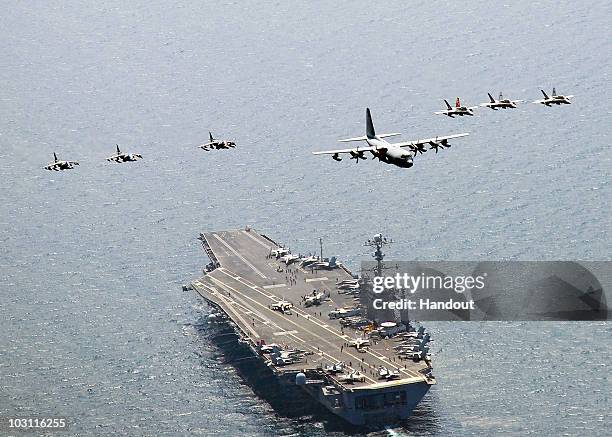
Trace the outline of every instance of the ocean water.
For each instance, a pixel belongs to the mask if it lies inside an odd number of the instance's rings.
[[[197,277],[208,261],[196,238],[200,231],[250,226],[302,252],[318,250],[318,237],[324,238],[324,250],[354,268],[370,256],[362,242],[381,231],[396,241],[386,252],[389,259],[470,260],[610,260],[611,113],[609,102],[612,40],[610,2],[384,2],[263,2],[6,2],[1,16],[0,166],[2,201],[0,259],[0,415],[67,415],[74,435],[319,435],[352,433],[317,412],[294,417],[272,409],[273,400],[256,394],[231,358],[233,345],[219,346],[219,328],[205,323],[209,308],[191,292],[181,292],[181,285]],[[434,336],[434,365],[439,384],[430,391],[405,429],[392,432],[416,435],[603,435],[611,428],[610,375],[612,328],[609,323],[439,323],[427,324]],[[470,131],[446,151],[419,156],[409,171],[368,161],[337,163],[309,152],[337,147],[336,139],[363,134],[365,106],[371,107],[377,132],[404,132],[403,140]],[[527,103],[512,111],[481,110],[471,119],[450,119],[432,114],[458,95],[468,106],[486,101],[486,92],[532,101],[556,85],[557,92],[576,95],[574,105],[551,109]],[[196,147],[206,141],[209,132],[236,140],[236,150],[206,153]],[[116,145],[145,156],[141,163],[117,165],[105,161]],[[41,170],[56,151],[61,159],[80,160],[76,170],[58,173]]]

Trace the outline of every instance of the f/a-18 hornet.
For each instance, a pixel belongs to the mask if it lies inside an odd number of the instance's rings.
[[[71,169],[75,168],[73,167],[80,164],[76,161],[68,161],[58,160],[58,159],[55,152],[54,153],[54,161],[45,166],[44,169],[49,170],[58,171]]]
[[[554,105],[571,104],[570,99],[574,97],[573,95],[566,95],[568,96],[561,95],[557,95],[554,86],[553,88],[551,97],[547,95],[544,90],[541,90],[542,94],[543,94],[544,98],[539,100],[534,101],[533,103],[539,103],[548,106]]]
[[[524,100],[516,100],[504,99],[502,94],[500,91],[499,99],[495,100],[489,92],[488,95],[490,100],[489,102],[481,103],[479,106],[488,107],[494,110],[501,109],[517,108],[516,104],[521,102]]]
[[[138,159],[142,159],[142,155],[138,154],[132,154],[122,153],[118,145],[116,145],[116,154],[113,155],[107,158],[107,161],[110,161],[118,163],[129,162],[137,161]]]
[[[213,149],[224,149],[235,148],[236,145],[235,142],[227,140],[221,140],[215,139],[209,130],[209,142],[201,145],[199,147],[206,151]]]
[[[448,109],[444,110],[435,112],[435,114],[444,115],[454,118],[454,116],[474,116],[474,109],[478,108],[478,106],[467,107],[462,105],[458,96],[455,103],[455,107],[453,108],[446,99],[443,99]]]
[[[350,159],[355,159],[357,163],[361,159],[367,159],[365,153],[370,152],[374,157],[385,163],[394,165],[404,168],[408,168],[413,166],[413,158],[418,153],[422,154],[427,150],[424,145],[429,144],[431,150],[439,151],[437,150],[452,146],[447,140],[461,137],[469,135],[465,133],[439,137],[395,143],[388,143],[384,138],[400,135],[400,133],[376,134],[373,124],[369,108],[366,108],[366,136],[339,140],[339,142],[356,142],[365,141],[368,146],[355,148],[313,152],[314,155],[331,154],[333,159],[337,161],[342,161],[340,154],[350,154]],[[407,148],[411,150],[404,150]]]

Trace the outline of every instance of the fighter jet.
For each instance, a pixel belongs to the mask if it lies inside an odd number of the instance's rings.
[[[278,311],[285,314],[290,314],[291,310],[293,306],[291,303],[284,300],[271,304],[270,308],[275,311]]]
[[[206,151],[209,151],[213,149],[224,149],[235,148],[236,145],[235,142],[227,140],[221,140],[215,139],[209,130],[209,142],[201,145],[199,147]]]
[[[360,159],[367,159],[364,153],[369,152],[380,161],[388,164],[392,164],[404,168],[410,168],[413,164],[413,159],[417,154],[426,152],[425,144],[429,144],[437,152],[439,148],[450,147],[448,140],[469,135],[465,133],[433,138],[396,143],[388,143],[384,138],[400,135],[399,133],[382,134],[376,135],[369,108],[366,108],[366,136],[338,140],[341,142],[346,142],[365,141],[368,146],[355,148],[313,152],[314,155],[331,154],[334,161],[342,161],[340,154],[350,154],[350,159],[355,159],[357,164]],[[408,148],[411,150],[404,150]]]
[[[339,290],[356,290],[360,288],[360,284],[356,281],[354,282],[349,282],[338,284],[336,284],[336,288]]]
[[[309,266],[314,263],[318,262],[319,260],[319,258],[315,256],[308,256],[310,257],[302,258],[299,264],[301,268],[302,267],[305,268]]]
[[[347,375],[340,375],[337,379],[341,382],[352,384],[356,382],[364,382],[365,380],[365,376],[358,371],[352,371]]]
[[[499,99],[495,100],[489,92],[488,95],[490,100],[489,102],[481,103],[479,106],[488,107],[494,110],[501,109],[517,108],[516,104],[521,102],[524,100],[516,100],[504,99],[502,94],[500,91]]]
[[[303,299],[305,307],[309,307],[315,305],[317,306],[321,304],[323,300],[325,300],[329,297],[329,293],[327,291],[325,292],[317,292],[316,290],[310,295],[303,296]]]
[[[573,95],[566,95],[568,96],[561,95],[557,95],[554,86],[550,97],[546,94],[544,90],[541,91],[544,97],[544,99],[537,100],[532,103],[538,103],[543,104],[549,107],[553,105],[572,104],[571,103],[570,99],[574,97]]]
[[[118,163],[129,162],[133,162],[139,160],[137,159],[142,159],[142,155],[138,154],[132,154],[122,153],[119,148],[118,143],[116,146],[116,154],[113,155],[107,158],[107,161],[111,162],[110,161]]]
[[[298,261],[300,259],[298,255],[291,254],[287,254],[285,255],[280,257],[280,260],[286,264],[287,265],[289,265],[293,263]]]
[[[270,255],[278,259],[279,258],[290,253],[290,250],[287,248],[282,247],[270,251]]]
[[[332,270],[339,267],[339,264],[336,263],[336,257],[331,257],[329,260],[325,261],[319,261],[312,263],[307,267],[310,269]]]
[[[60,171],[64,170],[73,169],[74,167],[75,166],[80,164],[76,161],[64,161],[58,160],[58,159],[55,152],[54,153],[54,161],[48,164],[47,166],[43,167],[43,168],[47,170]]]
[[[278,352],[282,349],[281,348],[278,344],[274,343],[270,344],[261,344],[259,348],[259,349],[262,354],[266,354]]]
[[[379,366],[378,373],[379,379],[384,379],[388,380],[399,379],[400,377],[400,373],[394,370],[390,370],[385,367],[381,366],[380,368]]]
[[[473,116],[474,114],[473,110],[479,107],[475,106],[470,107],[462,106],[459,98],[457,96],[454,109],[445,98],[444,101],[446,103],[447,109],[445,110],[435,112],[435,114],[449,116],[450,118],[454,118],[454,116]]]
[[[359,351],[364,347],[369,345],[370,344],[369,339],[359,338],[357,338],[349,341],[349,346],[354,347]]]
[[[331,365],[326,365],[325,368],[326,372],[333,374],[342,373],[344,369],[346,363],[339,361],[335,364]]]

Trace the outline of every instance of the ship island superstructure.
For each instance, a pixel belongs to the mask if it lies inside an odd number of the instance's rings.
[[[238,335],[278,378],[301,387],[331,412],[355,425],[388,423],[406,419],[435,382],[429,358],[423,351],[423,329],[412,333],[410,329],[382,331],[371,323],[358,327],[346,322],[362,312],[354,278],[350,271],[333,259],[326,261],[320,259],[316,268],[304,261],[307,257],[293,255],[269,238],[248,227],[244,229],[200,234],[200,240],[211,261],[202,277],[190,283],[193,289],[216,309],[218,317],[233,325]],[[408,343],[412,352],[406,352]]]

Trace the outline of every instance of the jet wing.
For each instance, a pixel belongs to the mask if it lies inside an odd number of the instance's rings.
[[[369,146],[367,147],[360,147],[348,149],[341,149],[325,151],[313,152],[312,151],[313,155],[334,154],[348,153],[355,152],[355,153],[360,152],[364,152],[378,150],[376,149],[378,148]]]
[[[437,111],[433,113],[435,114],[442,115],[446,115],[450,113],[454,113],[453,112],[452,110],[445,110],[441,111]]]
[[[407,147],[431,143],[431,142],[438,143],[442,141],[456,138],[468,136],[470,133],[462,133],[460,134],[456,134],[445,136],[440,136],[433,138],[422,139],[404,142],[399,143],[395,143],[392,145],[399,147]]]

